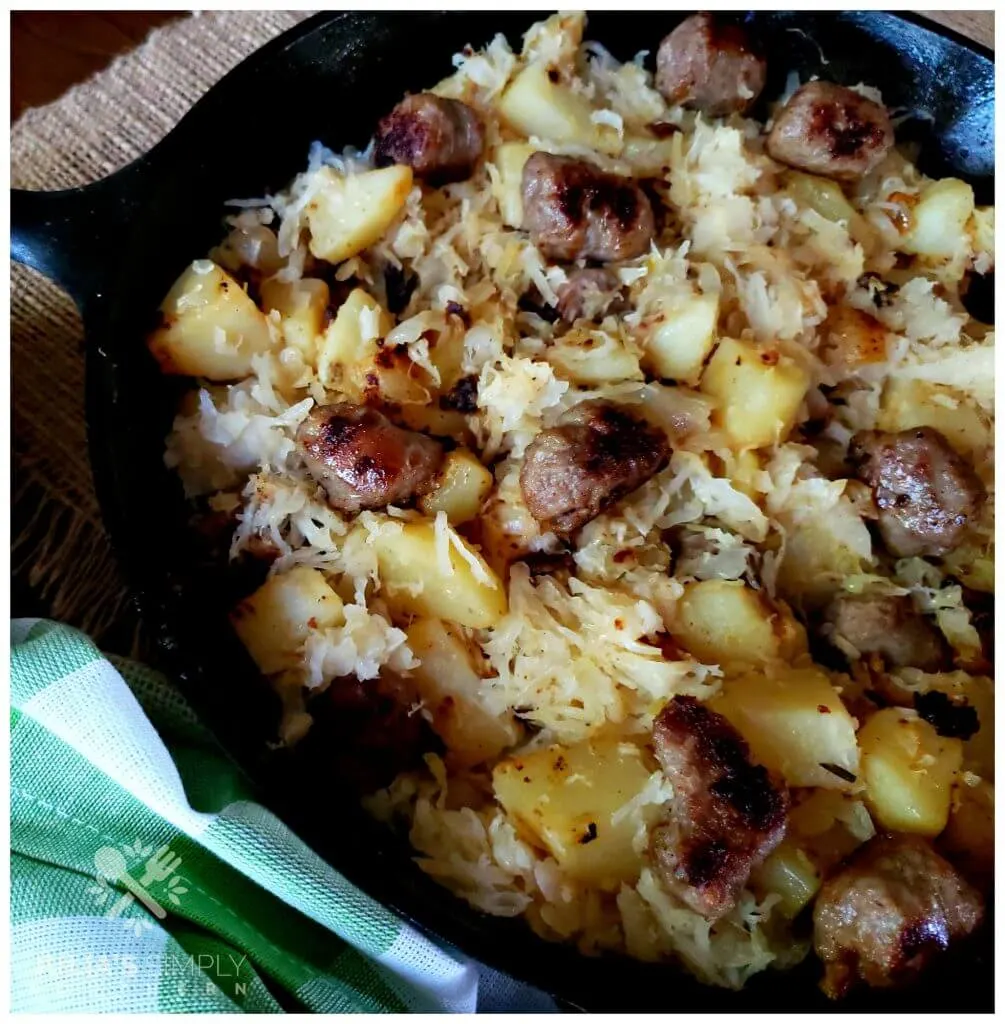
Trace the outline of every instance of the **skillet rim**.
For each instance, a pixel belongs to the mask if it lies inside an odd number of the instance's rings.
[[[232,82],[248,74],[249,70],[264,64],[283,51],[297,45],[301,40],[324,27],[362,12],[342,11],[315,14],[259,48],[232,69],[198,100],[164,139],[138,159],[154,162],[181,140],[193,124],[197,123],[202,110],[213,104],[213,93],[232,87]],[[108,530],[120,561],[122,548],[135,548],[136,543],[121,526],[119,512],[114,503],[116,488],[101,482],[106,472],[111,472],[107,447],[103,447],[102,434],[101,391],[97,379],[102,371],[92,345],[87,346],[88,431],[91,449],[91,460],[103,517],[107,523],[117,523],[120,528]],[[522,980],[541,973],[528,970],[528,963],[501,953],[479,927],[477,941],[473,943],[471,929],[465,939],[465,948],[483,962],[496,966]],[[993,63],[993,52],[939,24],[925,21],[913,12],[873,12],[888,14],[912,23],[925,30],[948,39]],[[139,575],[127,569],[131,589],[145,617],[148,608],[159,611],[155,584],[136,584]],[[420,920],[397,902],[376,897],[404,919],[441,942],[450,942],[439,929]],[[708,993],[708,1003],[727,1002],[722,997],[730,994],[711,986],[701,986],[701,990]],[[536,977],[531,982],[553,993],[557,989]],[[373,891],[372,885],[352,880],[369,894]],[[243,773],[248,770],[242,758],[236,762]],[[549,950],[569,950],[567,946],[548,946]],[[170,660],[185,657],[175,650]],[[582,965],[582,957],[576,952],[576,962]],[[441,12],[463,14],[476,12]],[[88,323],[88,337],[93,332]],[[665,12],[672,15],[685,12]],[[494,924],[495,919],[485,917]]]

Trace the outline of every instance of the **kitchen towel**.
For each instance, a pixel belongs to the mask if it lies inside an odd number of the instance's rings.
[[[103,655],[83,633],[49,620],[18,619],[11,624],[11,969],[13,1010],[32,1012],[252,1012],[553,1011],[551,999],[430,940],[350,884],[258,803],[174,686],[161,675],[129,660]]]

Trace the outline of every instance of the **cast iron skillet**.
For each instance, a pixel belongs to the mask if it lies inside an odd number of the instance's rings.
[[[572,949],[539,941],[521,922],[485,917],[449,895],[415,868],[405,845],[368,819],[329,776],[304,777],[266,749],[278,716],[275,701],[226,623],[232,584],[196,553],[179,484],[161,460],[179,386],[159,375],[142,342],[160,301],[181,268],[220,240],[224,200],[276,191],[304,166],[309,143],[317,138],[334,147],[366,143],[378,118],[407,91],[420,91],[449,72],[451,55],[469,43],[480,47],[500,30],[514,43],[536,17],[525,14],[346,14],[316,16],[260,49],[206,94],[166,139],[138,161],[93,186],[57,193],[12,193],[12,256],[61,283],[82,309],[87,335],[87,401],[91,457],[107,528],[157,647],[160,664],[180,685],[267,802],[339,870],[368,893],[426,930],[477,958],[554,994],[568,1005],[591,1009],[810,1010],[828,1006],[816,987],[820,967],[812,959],[790,974],[763,973],[740,994],[704,987],[674,969],[615,959],[585,960]],[[922,114],[900,130],[924,141],[923,166],[933,174],[952,172],[971,179],[983,201],[991,201],[993,166],[993,54],[951,33],[885,13],[810,14],[783,12],[746,15],[769,55],[768,98],[779,95],[789,70],[852,84],[863,81],[881,88],[888,104]],[[861,992],[843,1005],[844,1009],[976,1009],[992,1007],[991,937],[905,993]],[[686,13],[630,15],[592,14],[588,33],[623,59],[655,46]]]

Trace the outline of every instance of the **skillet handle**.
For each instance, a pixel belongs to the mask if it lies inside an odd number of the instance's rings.
[[[95,183],[82,187],[58,191],[11,190],[11,258],[40,272],[67,292],[83,314],[106,299],[132,222],[146,196],[145,161],[141,160]]]

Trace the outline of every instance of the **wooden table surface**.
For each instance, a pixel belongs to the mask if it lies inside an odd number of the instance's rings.
[[[12,88],[12,116],[16,118],[25,108],[40,105],[55,99],[71,86],[108,64],[116,55],[137,45],[152,28],[186,15],[176,12],[14,12],[11,16]],[[921,13],[955,29],[989,47],[994,48],[994,11],[926,11]]]

